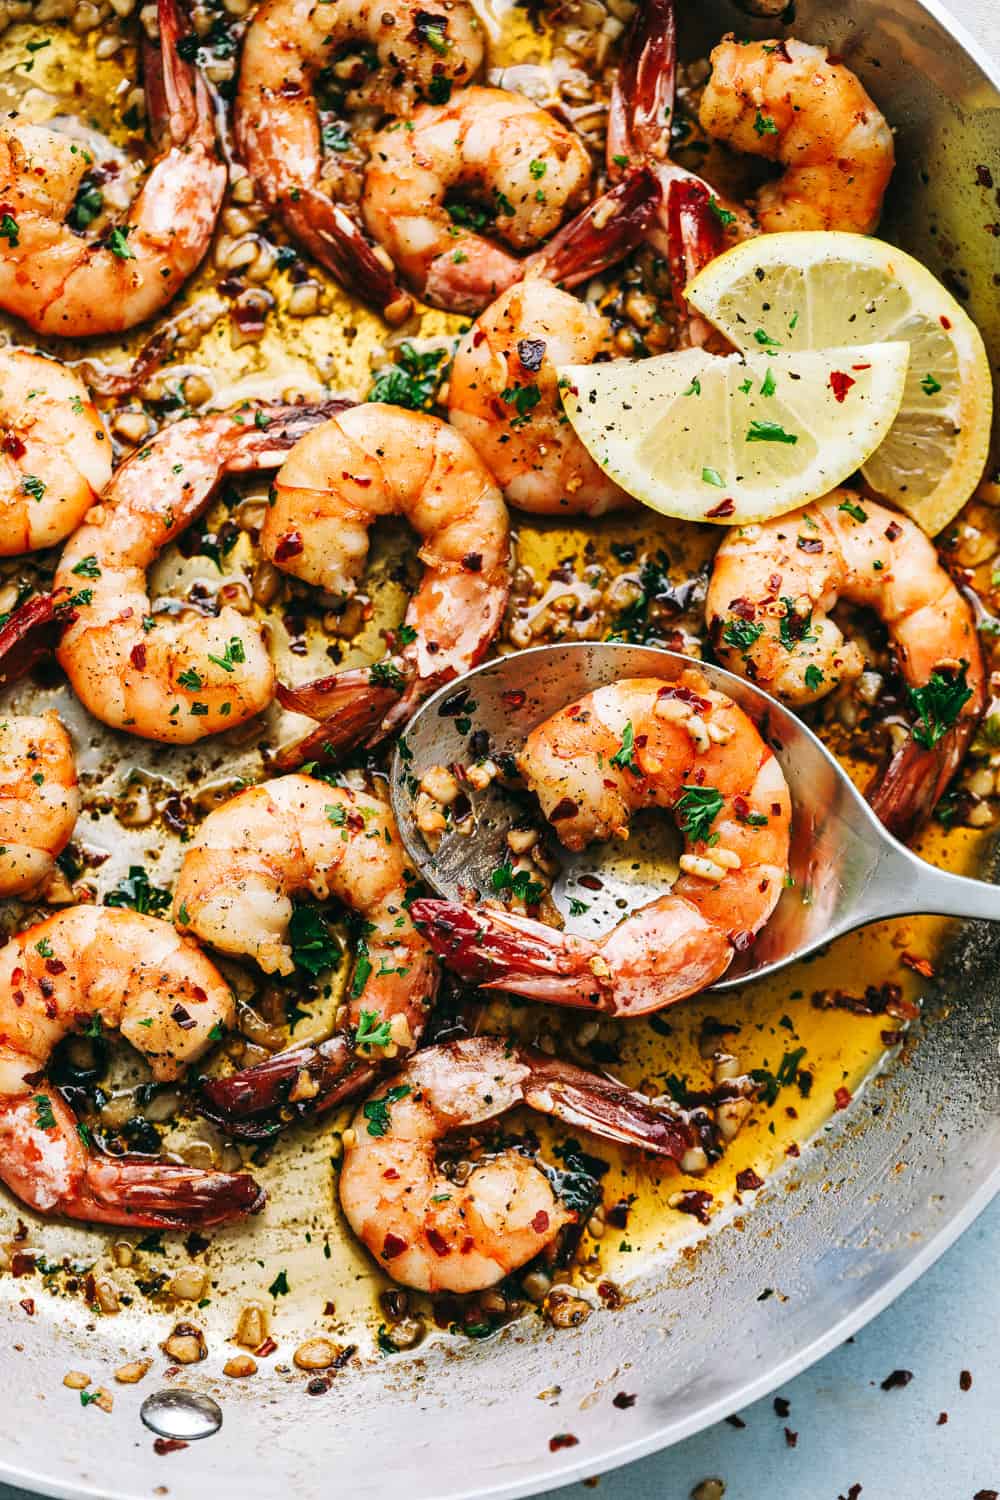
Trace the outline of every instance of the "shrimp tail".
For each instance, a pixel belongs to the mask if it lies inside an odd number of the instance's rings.
[[[236,472],[241,469],[252,470],[279,467],[284,457],[307,432],[330,418],[349,409],[357,403],[348,398],[337,397],[311,403],[260,403],[245,419],[254,423],[255,438],[251,440],[245,431],[240,435],[227,462],[227,472]]]
[[[960,721],[931,749],[924,748],[910,737],[889,759],[885,767],[874,775],[866,791],[867,800],[878,818],[894,836],[906,843],[928,819],[963,759],[976,726],[976,716],[971,716]]]
[[[22,678],[43,660],[49,660],[64,631],[77,617],[71,602],[72,597],[68,590],[58,588],[55,592],[35,595],[11,612],[0,628],[0,684],[9,684]]]
[[[643,0],[635,13],[626,38],[610,102],[607,137],[607,155],[609,170],[615,176],[621,171],[623,157],[632,162],[667,157],[676,83],[676,22],[674,0]]]
[[[358,1061],[346,1036],[340,1033],[317,1046],[307,1045],[285,1050],[260,1064],[225,1077],[200,1080],[199,1112],[228,1134],[239,1139],[264,1140],[278,1133],[284,1124],[279,1112],[294,1111],[294,1117],[324,1113],[366,1089],[377,1075],[374,1066]],[[302,1100],[289,1101],[293,1091],[304,1083]]]
[[[215,132],[210,95],[204,79],[194,64],[183,59],[177,48],[183,31],[177,0],[157,0],[158,44],[143,33],[143,77],[148,116],[155,145],[160,151],[168,146],[181,147],[192,140],[214,151]]]
[[[659,207],[661,193],[656,174],[646,165],[631,170],[625,179],[599,197],[555,234],[542,251],[526,262],[526,274],[540,276],[566,287],[576,286],[621,260],[643,241]]]
[[[283,199],[282,214],[290,233],[349,290],[381,312],[389,323],[396,325],[406,320],[413,308],[412,298],[400,285],[388,257],[381,258],[361,228],[343,207],[315,189],[299,187],[294,201]]]
[[[317,728],[281,751],[275,758],[275,766],[282,771],[294,769],[308,761],[330,762],[376,734],[390,708],[399,701],[399,692],[395,686],[371,681],[371,670],[367,667],[348,670],[292,688],[278,682],[276,694],[282,708],[317,719]]]
[[[614,1009],[608,977],[594,971],[603,965],[596,945],[586,940],[562,933],[544,924],[490,907],[477,906],[474,911],[454,902],[422,897],[410,904],[411,917],[437,955],[462,977],[488,989],[510,989],[520,995],[542,1001],[603,1010]]]
[[[63,1211],[87,1221],[168,1229],[215,1226],[256,1214],[265,1206],[266,1194],[250,1174],[202,1170],[178,1163],[154,1161],[128,1156],[120,1158],[94,1157],[88,1165],[84,1191],[76,1207],[63,1206]]]
[[[518,1051],[518,1058],[529,1065],[530,1075],[525,1085],[525,1101],[529,1106],[578,1128],[679,1162],[692,1143],[692,1133],[683,1115],[676,1109],[654,1105],[644,1096],[629,1089],[613,1078],[600,1076],[530,1049]]]

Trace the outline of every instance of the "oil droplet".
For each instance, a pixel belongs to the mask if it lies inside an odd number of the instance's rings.
[[[220,1430],[223,1420],[222,1408],[210,1397],[185,1389],[171,1389],[154,1392],[143,1402],[140,1412],[143,1425],[164,1438],[194,1441],[209,1437]]]

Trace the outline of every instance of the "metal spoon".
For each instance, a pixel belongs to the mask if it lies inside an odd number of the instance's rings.
[[[1000,921],[1000,887],[944,872],[925,862],[888,833],[825,746],[794,714],[752,684],[716,666],[698,662],[711,685],[733,698],[756,723],[779,759],[791,791],[793,813],[790,882],[768,924],[748,951],[738,955],[715,990],[725,990],[783,969],[849,931],[884,918],[927,913]],[[436,692],[411,720],[395,751],[390,780],[394,811],[406,847],[427,883],[450,900],[491,897],[493,873],[510,862],[506,833],[525,819],[533,801],[495,780],[482,792],[469,792],[473,829],[467,836],[450,830],[432,854],[414,820],[414,805],[421,773],[436,765],[471,764],[483,753],[484,740],[470,747],[470,735],[486,732],[491,759],[518,752],[531,728],[583,694],[626,677],[651,676],[671,682],[694,663],[685,656],[655,648],[609,643],[577,643],[534,648],[491,661]],[[673,821],[659,814],[643,815],[655,819],[623,845],[595,845],[577,856],[558,847],[561,871],[551,892],[569,931],[595,939],[631,910],[661,895],[676,874],[677,834],[672,855],[663,838]]]

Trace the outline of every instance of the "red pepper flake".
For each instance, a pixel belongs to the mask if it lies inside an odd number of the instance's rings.
[[[568,1433],[563,1433],[553,1436],[549,1441],[549,1450],[554,1453],[563,1449],[570,1448],[578,1445],[579,1440],[575,1435]]]
[[[473,335],[473,347],[478,348],[486,339],[488,335],[484,328],[478,326]]]
[[[748,1167],[738,1172],[736,1178],[736,1189],[741,1192],[758,1190],[764,1185],[764,1181],[753,1169]]]
[[[884,534],[887,540],[893,542],[899,538],[902,534],[902,528],[897,522],[892,521],[886,529]]]
[[[191,1030],[197,1025],[194,1019],[182,1004],[178,1001],[171,1010],[171,1017],[180,1028],[184,1030]]]
[[[739,1416],[735,1414],[731,1414],[724,1419],[727,1424],[739,1430],[745,1430],[746,1426],[746,1422]]]
[[[611,1310],[619,1310],[624,1304],[625,1298],[620,1288],[614,1283],[610,1281],[600,1281],[597,1286],[597,1292],[605,1306]]]
[[[843,404],[849,391],[856,383],[855,379],[845,372],[839,371],[832,371],[829,378],[829,385],[838,403]]]
[[[884,1046],[889,1047],[900,1045],[903,1039],[903,1033],[899,1031],[882,1030],[880,1034],[880,1038]]]
[[[259,1358],[268,1357],[276,1351],[278,1347],[276,1342],[272,1337],[268,1336],[264,1340],[253,1352]]]
[[[15,433],[7,433],[4,437],[0,446],[3,452],[15,459],[23,457],[27,450],[23,441]]]
[[[947,316],[943,315],[940,318],[940,324],[946,331],[950,331],[952,327],[951,321]]]
[[[871,369],[872,367],[870,363],[864,363],[862,364],[858,364],[852,365],[852,369],[856,371],[865,371]]]
[[[784,1433],[786,1444],[789,1448],[795,1448],[798,1440],[798,1433],[785,1426]]]
[[[465,571],[476,574],[482,572],[483,559],[481,553],[473,552],[469,552],[462,558],[462,566]]]
[[[835,1090],[834,1096],[835,1108],[837,1111],[846,1109],[852,1100],[852,1095],[846,1087],[842,1086]]]
[[[616,1229],[626,1229],[628,1222],[631,1205],[627,1199],[623,1198],[606,1210],[605,1217],[606,1222]]]
[[[370,487],[373,481],[371,476],[352,475],[347,471],[343,471],[342,476],[343,480],[354,484],[362,488],[366,488]]]
[[[579,810],[578,805],[573,799],[566,797],[557,804],[549,814],[549,821],[554,823],[575,815]]]
[[[706,512],[706,516],[710,518],[718,518],[727,517],[733,514],[735,510],[735,504],[732,498],[727,497],[717,505]]]
[[[801,1155],[800,1149],[797,1143],[791,1142],[785,1149],[785,1155],[790,1157],[797,1158]]]
[[[995,1489],[981,1489],[974,1495],[973,1500],[998,1500],[998,1491]]]
[[[25,1298],[20,1301],[20,1306],[28,1316],[34,1316],[36,1309],[35,1301],[31,1298]]]
[[[926,978],[933,978],[935,973],[933,966],[928,960],[908,952],[904,952],[901,956],[901,960],[904,965]]]
[[[780,1418],[785,1419],[790,1413],[790,1403],[787,1398],[776,1396],[773,1400],[773,1407],[776,1415]]]
[[[533,1230],[539,1234],[543,1234],[548,1230],[550,1222],[549,1216],[547,1212],[543,1210],[539,1210],[535,1215],[531,1222]]]
[[[517,344],[518,357],[524,369],[531,372],[537,372],[540,368],[546,352],[546,341],[541,339],[520,339]]]
[[[517,709],[523,706],[526,700],[527,695],[525,690],[507,690],[501,694],[501,700],[504,706],[509,709]]]
[[[936,1423],[939,1426],[945,1425],[948,1421],[948,1416],[947,1412],[943,1411],[939,1413]]]
[[[619,1392],[613,1399],[612,1403],[615,1408],[623,1410],[629,1409],[635,1405],[637,1398],[636,1394],[627,1394],[623,1392]]]
[[[66,971],[66,965],[62,961],[55,958],[46,959],[45,967],[48,974],[56,976]]]
[[[302,553],[304,549],[304,543],[300,533],[294,531],[285,534],[279,541],[275,549],[275,562],[280,563],[286,561]]]
[[[384,1259],[390,1260],[401,1254],[408,1248],[407,1241],[389,1231],[385,1236],[383,1246],[382,1255]]]
[[[169,1439],[160,1437],[155,1439],[153,1447],[156,1454],[163,1456],[186,1449],[189,1445],[188,1442],[177,1439]]]
[[[697,1218],[700,1223],[707,1225],[709,1221],[709,1205],[714,1201],[713,1194],[705,1190],[691,1189],[681,1193],[672,1201],[671,1206],[680,1212],[692,1215]]]
[[[972,1385],[972,1376],[970,1371],[966,1370],[960,1371],[959,1384],[960,1388],[964,1393],[971,1389]]]
[[[913,1372],[903,1369],[895,1369],[881,1383],[881,1390],[888,1391],[905,1387],[913,1380]]]
[[[391,1181],[399,1180],[400,1174],[398,1170],[390,1167],[383,1172],[383,1179]]]
[[[130,649],[130,659],[131,663],[137,670],[141,670],[145,669],[147,662],[147,649],[145,643],[138,643]]]
[[[821,539],[813,537],[805,537],[799,536],[797,539],[797,548],[808,554],[821,554],[824,550],[824,545]]]
[[[431,1227],[426,1230],[426,1237],[435,1254],[440,1257],[446,1257],[450,1252],[450,1248],[444,1237],[437,1229]]]

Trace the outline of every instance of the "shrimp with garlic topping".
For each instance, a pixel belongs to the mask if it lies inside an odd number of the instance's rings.
[[[788,788],[777,760],[748,716],[692,667],[672,684],[653,678],[626,679],[581,697],[532,730],[518,759],[519,768],[559,841],[575,852],[595,841],[628,837],[630,817],[645,807],[672,811],[686,842],[679,877],[669,892],[628,917],[598,942],[562,933],[531,919],[479,904],[473,910],[449,901],[422,898],[412,904],[412,914],[443,961],[466,979],[534,999],[623,1015],[641,1015],[667,1006],[712,984],[726,971],[736,950],[744,951],[774,911],[787,875],[791,812]]]

